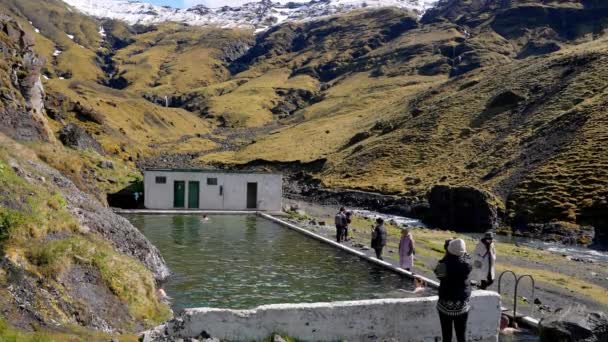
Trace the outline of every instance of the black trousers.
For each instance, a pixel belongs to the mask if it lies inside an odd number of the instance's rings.
[[[484,290],[485,290],[490,286],[492,285],[494,281],[491,279],[487,279],[489,280],[481,280],[479,287],[479,289]]]
[[[376,255],[377,259],[382,260],[383,260],[382,255],[382,253],[383,247],[376,247],[374,248]]]
[[[344,227],[336,226],[336,240],[337,242],[341,242],[343,238],[344,231]]]
[[[442,339],[443,342],[452,342],[453,330],[455,330],[456,334],[456,338],[457,342],[466,342],[466,329],[468,317],[468,312],[462,315],[456,316],[449,316],[439,312],[439,315],[442,333],[443,338]]]

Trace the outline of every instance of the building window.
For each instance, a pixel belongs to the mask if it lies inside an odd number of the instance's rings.
[[[156,176],[155,179],[155,183],[158,184],[166,184],[167,180],[165,176]]]
[[[220,186],[219,189],[219,195],[222,196],[223,196],[223,186]]]
[[[207,178],[207,185],[217,185],[218,183],[217,178]]]

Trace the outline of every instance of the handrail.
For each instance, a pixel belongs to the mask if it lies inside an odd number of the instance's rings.
[[[513,321],[517,320],[517,298],[520,281],[524,278],[528,278],[531,280],[532,288],[532,297],[531,295],[532,301],[535,295],[535,281],[531,274],[526,274],[518,277],[516,273],[510,270],[506,270],[501,273],[498,280],[498,292],[501,296],[502,279],[505,274],[512,274],[514,278],[515,282],[514,289],[513,315]]]
[[[529,274],[525,274],[525,275],[520,276],[516,281],[514,293],[514,300],[515,298],[514,305],[514,317],[518,317],[516,316],[517,302],[517,295],[520,282],[523,278],[528,278],[531,280],[532,288],[532,294],[531,298],[532,302],[534,300],[535,292],[535,282],[534,278],[530,275]]]
[[[501,273],[498,280],[498,293],[501,294],[501,285],[502,277],[507,273],[509,273],[513,275],[515,281],[517,282],[517,276],[514,272],[510,270],[506,270]]]

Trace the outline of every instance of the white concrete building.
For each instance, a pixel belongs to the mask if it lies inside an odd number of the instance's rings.
[[[190,169],[146,169],[144,173],[144,204],[147,209],[190,209],[213,210],[225,210],[282,211],[282,175],[277,173],[268,173],[249,171],[237,171]]]

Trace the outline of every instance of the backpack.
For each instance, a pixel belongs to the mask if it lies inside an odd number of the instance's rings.
[[[335,217],[335,225],[339,227],[345,226],[344,225],[344,221],[345,221],[344,217],[342,213],[337,213]]]

